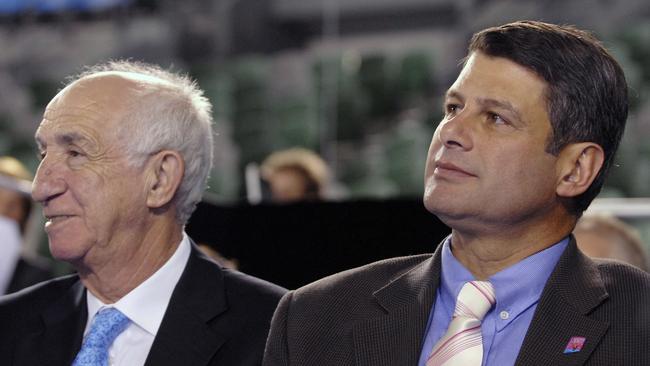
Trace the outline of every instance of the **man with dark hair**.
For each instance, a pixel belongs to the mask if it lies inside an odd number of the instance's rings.
[[[558,28],[552,25],[538,22],[518,22],[479,32],[472,38],[468,53],[480,52],[488,56],[505,58],[532,71],[546,83],[544,94],[548,116],[552,128],[548,138],[547,152],[556,155],[569,144],[580,142],[594,142],[603,150],[604,158],[600,171],[586,191],[565,201],[568,211],[579,217],[601,190],[607,173],[612,163],[623,133],[628,109],[627,87],[624,75],[618,64],[591,34],[571,27]]]
[[[42,158],[33,183],[32,198],[42,204],[52,257],[72,263],[78,273],[42,283],[0,299],[0,365],[140,366],[145,365],[260,365],[272,313],[285,290],[262,280],[223,268],[203,255],[184,231],[184,227],[202,196],[212,164],[213,140],[211,104],[190,78],[146,64],[122,61],[96,66],[73,81],[57,94],[48,105],[35,137]]]
[[[645,365],[650,358],[650,275],[621,263],[591,260],[580,252],[571,233],[579,217],[600,190],[622,134],[627,116],[627,86],[620,66],[592,35],[573,27],[523,21],[483,30],[473,36],[461,74],[445,95],[444,116],[433,136],[426,165],[424,206],[453,229],[434,254],[388,259],[332,276],[286,294],[275,313],[265,353],[264,365],[418,365],[422,366],[535,365]]]

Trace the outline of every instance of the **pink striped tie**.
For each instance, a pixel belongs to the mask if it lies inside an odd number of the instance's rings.
[[[496,299],[493,287],[488,281],[472,281],[464,284],[458,296],[452,320],[447,331],[434,347],[427,361],[425,366],[478,366],[482,365],[483,349],[481,331],[481,322],[485,315],[495,303]]]

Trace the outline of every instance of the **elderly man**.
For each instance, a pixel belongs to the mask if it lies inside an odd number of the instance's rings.
[[[95,67],[64,88],[48,105],[36,137],[42,159],[33,184],[33,198],[42,204],[51,253],[56,258],[71,263],[79,273],[41,284],[0,300],[0,365],[256,365],[260,363],[271,316],[284,290],[276,286],[240,273],[223,269],[202,255],[182,229],[202,196],[212,161],[212,125],[210,104],[193,82],[187,78],[144,64],[117,62]]]
[[[475,33],[459,77],[446,93],[443,118],[433,137],[426,166],[424,202],[427,209],[452,228],[452,233],[433,254],[390,259],[332,276],[285,295],[275,313],[265,353],[264,365],[421,365],[503,366],[508,365],[647,365],[650,358],[650,275],[625,264],[591,260],[580,252],[571,233],[579,217],[599,191],[623,133],[627,114],[627,88],[622,69],[593,36],[576,28],[536,22],[516,22]]]

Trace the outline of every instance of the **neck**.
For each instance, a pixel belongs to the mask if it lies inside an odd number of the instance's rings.
[[[452,229],[451,249],[455,258],[461,263],[479,280],[484,280],[506,268],[557,243],[569,234],[574,226],[575,220],[555,220],[550,222],[546,221],[538,225],[528,226],[524,228],[512,228],[495,231],[476,233],[456,229]]]
[[[131,235],[127,236],[128,243],[110,243],[109,245],[117,249],[110,254],[110,258],[100,261],[100,265],[90,266],[78,266],[78,270],[81,280],[85,287],[104,303],[109,304],[116,302],[150,277],[164,265],[176,251],[182,238],[182,226],[177,224],[153,224],[148,230],[140,235]]]

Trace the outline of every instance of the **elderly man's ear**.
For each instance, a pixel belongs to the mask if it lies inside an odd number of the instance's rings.
[[[556,192],[560,197],[575,197],[585,192],[596,178],[602,167],[604,162],[604,151],[600,145],[590,142],[582,142],[568,145],[560,153],[557,166],[558,172],[558,182]]]
[[[170,150],[162,150],[151,157],[148,166],[148,170],[147,205],[153,209],[162,207],[171,202],[182,180],[184,173],[184,161],[178,152]]]

